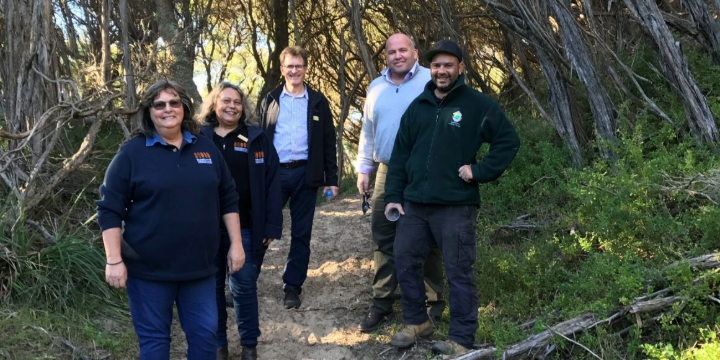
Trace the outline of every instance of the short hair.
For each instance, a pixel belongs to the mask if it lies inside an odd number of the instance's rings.
[[[194,111],[192,100],[187,91],[177,82],[168,80],[159,80],[147,89],[142,97],[137,114],[139,120],[135,133],[144,135],[152,138],[155,127],[150,116],[150,109],[159,93],[164,90],[170,90],[176,93],[182,102],[183,108],[183,117],[181,125],[181,130],[185,130],[195,135],[199,134],[199,124],[193,119]]]
[[[282,66],[285,57],[289,55],[289,56],[293,57],[297,56],[301,56],[303,60],[303,65],[306,66],[308,65],[308,55],[306,50],[299,46],[289,46],[282,50],[279,59]]]
[[[242,104],[242,112],[239,121],[248,124],[253,124],[251,117],[253,113],[250,107],[250,103],[247,97],[241,89],[236,85],[227,81],[223,81],[214,88],[207,96],[201,105],[199,112],[195,115],[195,119],[198,123],[207,125],[218,126],[218,121],[215,112],[215,105],[220,96],[221,92],[226,89],[233,89],[239,93]]]
[[[413,49],[416,49],[416,44],[412,37],[409,35],[404,33],[398,32],[389,36],[387,40],[386,38],[386,42],[384,46],[385,50],[387,47],[387,41],[391,36],[396,35],[405,35],[408,39]]]

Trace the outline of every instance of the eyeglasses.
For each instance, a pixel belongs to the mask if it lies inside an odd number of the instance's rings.
[[[300,70],[308,66],[306,65],[285,65],[282,67],[284,67],[289,70]]]
[[[171,108],[179,108],[182,106],[182,102],[178,100],[171,100],[167,102],[163,101],[157,101],[153,102],[151,106],[156,110],[163,110],[165,109],[167,104],[169,104]]]
[[[364,215],[371,209],[370,205],[368,202],[368,195],[366,192],[363,196],[362,208],[363,214]]]

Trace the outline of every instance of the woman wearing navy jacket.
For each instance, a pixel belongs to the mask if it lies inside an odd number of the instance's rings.
[[[272,240],[280,238],[282,230],[282,208],[280,182],[278,174],[279,161],[276,150],[263,131],[256,127],[248,125],[248,114],[252,114],[249,108],[247,98],[237,85],[227,82],[222,82],[208,95],[196,117],[202,124],[201,133],[212,140],[222,153],[234,180],[239,198],[239,208],[243,246],[246,254],[246,262],[243,268],[230,276],[229,282],[234,301],[235,314],[242,347],[241,359],[256,359],[258,338],[260,334],[258,314],[257,283],[266,249]],[[228,238],[222,229],[221,248],[217,257],[218,271],[216,277],[216,294],[218,314],[218,332],[217,359],[228,359],[227,327],[227,316],[224,293],[227,270],[223,265],[229,243]]]
[[[163,80],[151,85],[143,96],[138,110],[139,126],[136,136],[121,146],[108,168],[100,191],[102,198],[97,202],[98,221],[101,227],[106,256],[106,281],[114,288],[126,288],[134,327],[140,346],[140,360],[169,359],[173,305],[177,303],[177,312],[187,339],[189,360],[207,360],[216,358],[216,300],[214,295],[216,263],[220,234],[217,224],[222,221],[225,225],[231,244],[224,261],[233,273],[243,266],[245,253],[242,247],[238,209],[238,197],[232,178],[220,152],[210,140],[198,135],[199,126],[192,118],[194,109],[188,93],[178,83]]]

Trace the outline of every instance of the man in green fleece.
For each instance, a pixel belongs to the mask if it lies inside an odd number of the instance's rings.
[[[519,138],[514,128],[497,103],[489,97],[464,84],[464,63],[461,49],[453,41],[441,40],[424,57],[430,63],[431,80],[402,116],[389,164],[385,191],[386,215],[396,208],[402,216],[398,222],[394,246],[395,267],[402,292],[401,302],[404,324],[403,330],[392,337],[391,345],[400,349],[414,344],[417,336],[426,337],[433,333],[433,326],[425,309],[425,288],[423,280],[423,267],[426,256],[434,242],[441,250],[450,290],[450,320],[449,341],[434,342],[433,351],[445,354],[460,354],[468,352],[472,347],[478,324],[478,299],[473,267],[476,257],[476,235],[477,211],[480,201],[478,184],[496,180],[511,163],[519,148]],[[477,153],[483,143],[489,143],[489,153],[481,159],[477,160]]]
[[[360,332],[372,332],[379,328],[385,319],[393,315],[394,293],[398,285],[393,256],[393,246],[396,233],[396,223],[388,220],[384,214],[385,181],[389,162],[401,118],[407,107],[423,90],[425,85],[430,81],[430,70],[418,63],[418,52],[413,41],[405,34],[398,33],[390,36],[385,44],[385,54],[388,67],[370,85],[367,93],[358,150],[357,163],[358,179],[357,184],[360,194],[372,195],[371,229],[374,245],[374,273],[372,285],[373,295],[370,310],[359,326]],[[427,306],[431,319],[437,322],[446,307],[442,298],[443,284],[442,258],[439,248],[433,247],[427,257],[424,268]],[[377,166],[374,188],[370,183],[371,174]]]

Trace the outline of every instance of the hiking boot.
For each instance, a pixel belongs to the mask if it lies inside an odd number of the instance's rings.
[[[472,350],[467,348],[451,340],[447,341],[434,341],[431,348],[431,352],[446,355],[461,355],[466,354]]]
[[[243,346],[242,345],[241,360],[257,360],[257,347]]]
[[[432,335],[434,328],[431,321],[427,320],[425,323],[418,325],[405,325],[402,331],[393,335],[391,340],[390,345],[397,348],[406,348],[412,346],[416,341],[416,337],[428,337]]]
[[[392,310],[386,312],[382,312],[370,311],[367,315],[362,321],[359,326],[359,330],[364,333],[372,332],[379,328],[380,326],[385,320],[390,318],[393,314]]]
[[[292,289],[286,289],[285,292],[284,301],[284,305],[286,309],[296,308],[296,309],[300,307],[301,303],[298,292],[296,290]]]
[[[229,352],[228,354],[228,349],[227,347],[223,347],[218,349],[217,348],[216,356],[216,360],[228,360]]]

